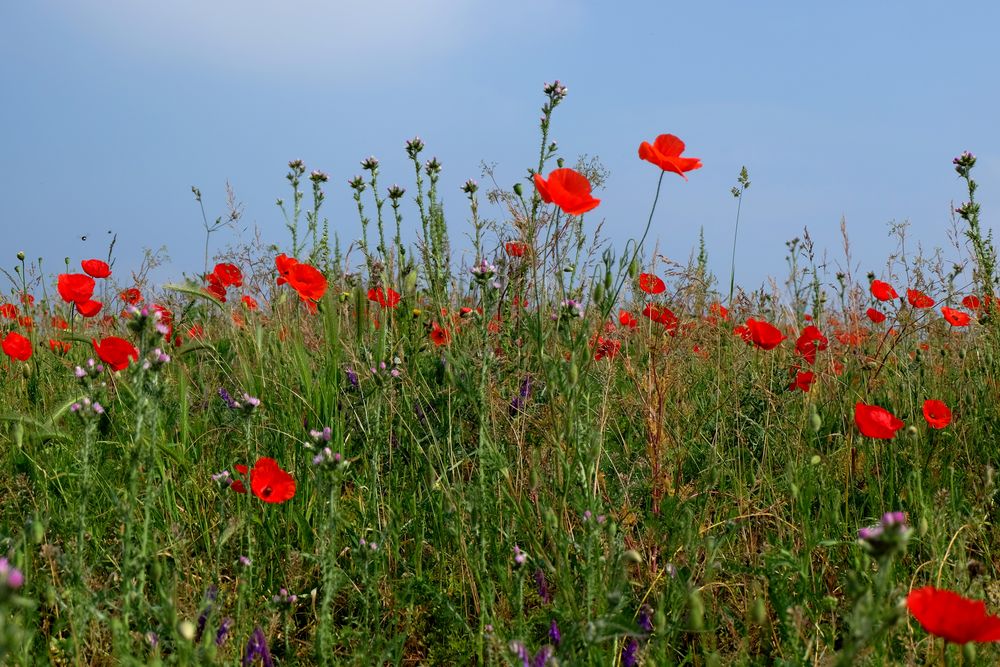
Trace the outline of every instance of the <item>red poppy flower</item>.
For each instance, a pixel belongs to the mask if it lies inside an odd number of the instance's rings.
[[[621,310],[619,314],[619,322],[622,326],[626,326],[633,329],[638,326],[638,320],[629,312],[625,310]]]
[[[224,303],[227,299],[227,289],[221,278],[215,273],[206,274],[206,279],[207,285],[205,289],[208,293]]]
[[[126,303],[134,305],[140,302],[142,298],[141,292],[136,288],[128,288],[119,293],[119,298]]]
[[[21,361],[26,361],[32,356],[32,346],[30,340],[24,336],[16,332],[9,332],[4,339],[1,346],[3,351],[8,357]]]
[[[0,316],[1,316],[7,319],[14,319],[18,316],[19,310],[17,306],[9,303],[4,304],[0,305]]]
[[[33,328],[34,322],[33,318],[29,316],[21,316],[17,318],[18,324],[24,328],[29,330]]]
[[[716,315],[722,319],[727,321],[729,313],[728,309],[719,303],[712,303],[709,308],[709,312]]]
[[[81,262],[82,270],[88,275],[94,278],[108,278],[111,274],[111,270],[108,264],[101,260],[97,259],[88,259]]]
[[[255,496],[268,503],[282,503],[294,497],[296,489],[296,483],[290,474],[281,468],[273,458],[261,457],[250,472],[251,489]]]
[[[978,296],[972,295],[968,295],[962,299],[962,304],[967,308],[974,311],[978,311],[981,307],[982,303]]]
[[[70,303],[86,302],[90,300],[93,294],[95,287],[95,282],[92,277],[82,274],[59,274],[57,282],[57,287],[61,297],[65,302]]]
[[[220,282],[227,287],[241,287],[243,284],[243,275],[239,268],[233,264],[229,263],[219,263],[214,268],[212,273],[217,276]]]
[[[813,372],[799,371],[789,388],[791,391],[800,390],[804,392],[809,392],[812,384],[815,380],[815,375]]]
[[[586,177],[570,168],[562,168],[552,171],[547,181],[539,174],[535,174],[534,183],[543,201],[547,203],[554,203],[568,215],[580,215],[595,208],[600,204],[600,200],[592,197],[590,184]]]
[[[504,247],[507,254],[512,257],[521,257],[525,254],[526,248],[526,244],[518,242],[507,242]]]
[[[61,317],[55,315],[52,319],[52,327],[64,330],[69,329],[69,325],[67,321]]]
[[[796,351],[810,364],[814,364],[816,359],[817,352],[826,350],[828,346],[828,340],[815,325],[809,325],[804,328],[796,341]]]
[[[878,324],[884,322],[886,319],[886,315],[877,310],[873,308],[868,308],[866,312],[867,317],[874,323]]]
[[[450,334],[447,328],[443,328],[436,321],[433,325],[430,335],[431,340],[435,346],[440,346],[447,345],[450,340]]]
[[[941,429],[949,425],[952,419],[952,413],[945,403],[939,400],[933,399],[927,399],[923,405],[923,414],[929,426],[935,429]]]
[[[639,275],[639,285],[641,290],[649,294],[658,294],[664,292],[666,288],[664,281],[653,274],[643,273]]]
[[[954,327],[964,327],[969,325],[971,321],[971,317],[966,313],[947,307],[942,307],[942,313],[945,319]]]
[[[922,292],[914,289],[907,289],[907,298],[912,307],[923,309],[933,307],[935,303],[933,299]]]
[[[744,342],[748,343],[752,343],[752,338],[751,333],[749,327],[743,325],[739,325],[734,328],[733,333],[741,338]]]
[[[21,295],[20,299],[21,303],[27,306],[32,306],[35,301],[35,296],[26,293]]]
[[[76,302],[76,310],[83,316],[88,318],[96,316],[100,311],[103,305],[102,303],[94,300],[89,300],[85,302]]]
[[[104,338],[100,343],[95,339],[91,341],[96,354],[103,362],[108,364],[113,370],[118,371],[125,369],[130,363],[130,359],[138,361],[138,349],[128,341],[119,337],[111,336]]]
[[[894,288],[888,283],[878,280],[873,280],[870,287],[873,296],[880,301],[886,301],[898,298],[898,294]]]
[[[306,263],[297,263],[288,270],[286,280],[290,286],[297,291],[301,299],[310,302],[315,302],[321,299],[325,293],[328,285],[326,277],[317,269]]]
[[[685,172],[701,168],[703,166],[699,158],[680,157],[685,148],[685,143],[673,134],[660,134],[654,141],[652,145],[645,141],[641,143],[638,152],[641,159],[652,163],[664,170],[679,174],[687,181]]]
[[[621,342],[617,340],[598,337],[596,341],[595,360],[599,361],[604,358],[613,359],[621,349]]]
[[[369,289],[367,296],[369,300],[376,302],[383,308],[396,308],[400,300],[400,294],[391,288],[385,291],[382,287]]]
[[[279,276],[277,280],[277,285],[282,285],[287,281],[287,277],[292,267],[298,263],[297,259],[288,257],[283,253],[275,257],[275,263]]]
[[[759,348],[766,350],[771,350],[778,346],[786,337],[780,330],[767,322],[749,318],[746,322],[746,326],[749,332],[749,339]]]
[[[861,432],[864,436],[881,439],[892,439],[898,430],[904,426],[904,422],[893,415],[887,410],[879,406],[866,404],[862,402],[858,402],[855,407],[855,422]]]
[[[254,311],[258,309],[258,302],[252,297],[248,295],[241,296],[241,302],[250,310]]]
[[[984,601],[969,599],[951,591],[927,586],[913,591],[907,596],[906,605],[910,612],[927,632],[956,644],[964,644],[970,642],[994,642],[1000,640],[1000,616],[987,614]]]
[[[672,311],[665,307],[661,308],[648,303],[641,314],[653,321],[662,324],[671,335],[675,335],[678,327],[679,322],[677,317]]]
[[[63,341],[56,339],[50,339],[48,344],[52,352],[58,354],[66,354],[70,349],[72,344],[68,341]]]

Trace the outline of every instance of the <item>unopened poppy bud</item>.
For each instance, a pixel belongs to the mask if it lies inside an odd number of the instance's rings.
[[[629,276],[632,280],[635,280],[639,274],[640,268],[639,264],[637,259],[633,259],[630,263],[628,268],[628,272]]]
[[[579,381],[579,372],[578,367],[575,362],[570,365],[569,372],[570,380],[571,384],[576,385]]]
[[[820,464],[822,460],[820,456],[817,454],[811,457],[810,462],[811,465],[815,466]]]
[[[822,419],[814,407],[809,417],[810,426],[814,433],[818,433],[822,426]]]
[[[561,169],[562,168],[564,168],[564,159],[562,158],[558,158],[557,161],[557,167]]]
[[[597,283],[594,288],[593,293],[593,297],[595,301],[601,301],[603,297],[604,293],[604,288],[601,283]]]
[[[929,527],[928,521],[926,517],[921,517],[918,522],[918,534],[920,537],[924,537],[928,531]]]
[[[759,596],[753,600],[750,611],[750,619],[752,623],[759,626],[763,626],[767,619],[766,606],[763,599]]]
[[[31,521],[30,530],[31,538],[34,544],[38,545],[42,543],[44,539],[44,528],[40,520],[35,519]]]
[[[17,254],[17,259],[20,261],[24,261],[25,257],[25,253],[23,251],[19,251]]]
[[[666,630],[666,617],[664,611],[661,609],[657,609],[653,617],[654,627],[657,634],[663,634]]]
[[[975,642],[967,642],[963,647],[962,651],[963,653],[963,663],[973,665],[971,664],[976,664],[976,647]]]
[[[692,631],[697,632],[701,632],[704,628],[704,604],[698,591],[693,591],[689,597],[689,624]]]
[[[918,430],[916,426],[912,425],[910,425],[907,429],[907,434],[911,437],[916,437],[918,434]]]
[[[642,556],[635,550],[630,549],[623,552],[623,560],[629,563],[638,565],[643,562]]]
[[[523,194],[523,187],[521,183],[515,183],[513,187],[513,190],[515,194],[520,198]]]

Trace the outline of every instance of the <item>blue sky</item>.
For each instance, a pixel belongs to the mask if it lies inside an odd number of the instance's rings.
[[[359,236],[348,180],[368,154],[380,157],[384,185],[396,182],[414,191],[404,140],[418,134],[444,165],[442,180],[454,245],[466,249],[467,211],[459,185],[480,175],[480,161],[495,162],[501,183],[513,184],[537,158],[537,122],[542,83],[558,78],[569,86],[569,97],[556,113],[553,134],[570,163],[580,154],[598,155],[612,174],[597,212],[618,247],[643,230],[659,171],[635,155],[639,143],[666,132],[677,134],[706,165],[686,182],[670,175],[651,232],[669,257],[686,259],[703,227],[714,271],[726,281],[735,206],[730,190],[742,164],[748,166],[753,184],[745,199],[737,261],[737,281],[754,288],[769,275],[784,276],[784,242],[806,227],[833,262],[840,258],[839,222],[845,216],[860,272],[880,271],[893,247],[886,223],[909,219],[912,239],[927,247],[946,246],[950,203],[964,196],[950,159],[967,148],[979,156],[980,198],[987,223],[1000,205],[1000,69],[1000,6],[995,3],[884,2],[800,3],[649,2],[386,0],[363,3],[243,0],[175,0],[159,3],[130,0],[32,0],[0,8],[0,125],[6,129],[0,142],[0,263],[11,268],[17,250],[45,258],[48,271],[106,251],[107,229],[117,233],[118,278],[137,266],[143,247],[167,246],[171,259],[163,279],[201,270],[204,231],[190,188],[200,186],[210,217],[224,213],[227,180],[245,207],[244,221],[270,242],[288,243],[276,198],[287,197],[286,164],[295,157],[330,174],[325,211],[344,242]],[[237,239],[215,235],[213,250]],[[416,213],[408,209],[405,222],[416,229]]]

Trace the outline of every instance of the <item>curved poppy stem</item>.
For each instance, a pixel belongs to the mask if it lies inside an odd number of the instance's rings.
[[[629,261],[629,266],[636,260],[642,246],[648,235],[654,215],[660,192],[665,171],[661,171],[658,181],[655,194],[654,199],[645,229],[642,236],[635,246],[635,249]],[[621,291],[624,285],[625,280],[623,277],[619,282],[613,297],[609,302],[612,309],[617,302]],[[602,314],[602,320],[606,318],[610,310]]]

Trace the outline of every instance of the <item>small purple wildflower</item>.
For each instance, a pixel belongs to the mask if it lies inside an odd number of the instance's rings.
[[[527,556],[519,547],[518,545],[514,545],[514,560],[517,565],[522,565],[526,562]]]
[[[871,555],[877,559],[881,559],[903,549],[912,531],[907,525],[905,513],[901,512],[889,512],[884,514],[879,523],[872,526],[861,528],[858,532],[858,543]]]
[[[216,633],[215,642],[216,646],[220,647],[223,646],[234,623],[234,619],[227,617],[222,620]]]
[[[538,567],[534,574],[534,578],[536,585],[538,594],[544,603],[548,604],[552,602],[552,599],[546,578],[542,569]]]
[[[218,589],[215,585],[211,585],[207,590],[205,595],[206,603],[197,620],[195,640],[196,644],[201,642],[207,623],[209,617],[213,609],[213,604],[216,600],[218,595]]]
[[[652,624],[653,610],[649,604],[644,604],[640,609],[637,620],[637,624],[640,629],[647,634],[653,632],[653,622]]]
[[[242,662],[243,667],[251,667],[259,658],[264,667],[273,667],[273,661],[269,652],[266,639],[263,632],[259,626],[257,626],[248,640]]]
[[[548,635],[553,644],[557,646],[561,643],[561,633],[557,623],[555,619],[552,619],[549,630]]]
[[[218,391],[219,396],[228,407],[233,410],[237,410],[241,408],[241,405],[231,397],[227,390],[224,387],[220,387]]]
[[[521,384],[517,395],[510,403],[509,413],[512,417],[523,411],[525,405],[531,394],[532,388],[532,382],[530,376],[525,376]]]
[[[637,663],[638,659],[637,655],[639,646],[638,641],[634,638],[629,638],[623,646],[620,664],[621,662],[622,667],[634,667]]]
[[[356,372],[352,368],[348,368],[344,370],[349,383],[355,389],[359,387],[359,378]]]

